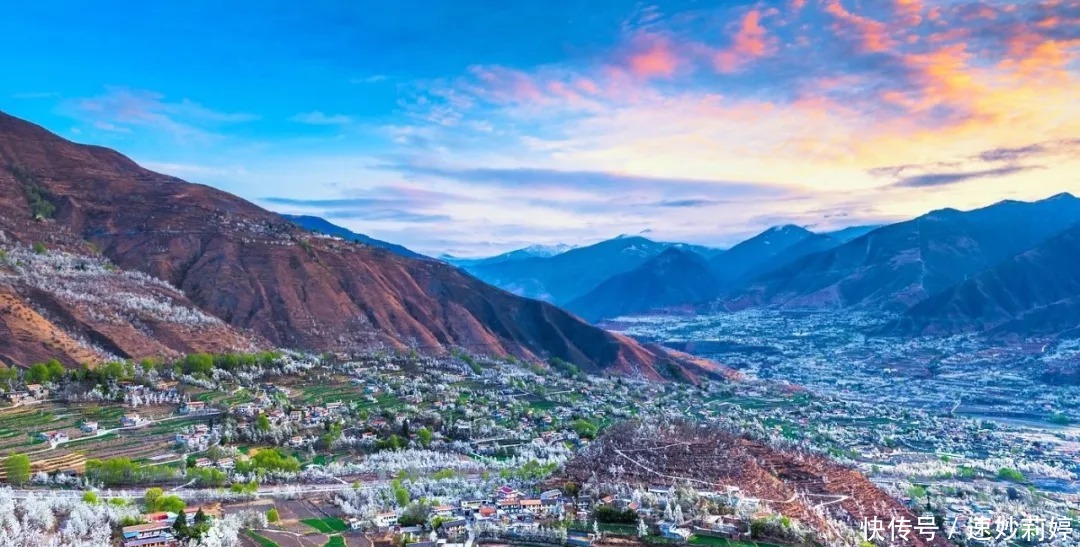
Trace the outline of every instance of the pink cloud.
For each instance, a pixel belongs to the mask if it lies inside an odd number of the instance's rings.
[[[839,0],[829,0],[825,6],[824,11],[835,18],[836,23],[833,27],[834,31],[841,37],[851,39],[862,53],[876,53],[888,51],[894,46],[889,35],[887,26],[882,22],[848,11]]]
[[[655,37],[649,37],[641,39],[645,46],[639,49],[628,58],[627,64],[631,72],[640,78],[667,77],[673,76],[678,68],[679,61],[668,40],[663,38]]]
[[[756,10],[750,10],[742,18],[736,32],[732,37],[731,45],[725,49],[716,52],[713,58],[713,63],[717,70],[727,73],[734,72],[740,69],[747,63],[755,59],[763,57],[771,53],[774,48],[768,39],[764,28],[761,24],[761,13]]]

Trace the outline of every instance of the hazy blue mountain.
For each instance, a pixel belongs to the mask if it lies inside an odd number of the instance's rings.
[[[1004,334],[1055,334],[1080,335],[1080,224],[1053,237],[919,303],[906,312],[900,320],[884,330],[891,334],[948,334],[971,331],[985,331]]]
[[[611,276],[633,269],[668,248],[672,244],[656,242],[639,236],[621,236],[595,244],[577,248],[549,257],[534,257],[463,265],[467,271],[487,282],[516,294],[563,304],[586,293]]]
[[[824,232],[824,234],[836,240],[840,243],[845,243],[868,233],[885,225],[878,224],[876,225],[852,226],[829,232]]]
[[[576,247],[568,244],[557,244],[555,245],[533,245],[493,256],[477,258],[463,258],[450,255],[441,255],[438,259],[460,267],[472,267],[482,264],[488,264],[532,258],[542,258],[555,256]]]
[[[816,234],[804,228],[793,225],[785,225],[770,228],[759,234],[737,244],[727,251],[713,257],[709,262],[710,267],[717,278],[732,283],[764,273],[797,257],[788,254],[795,246],[810,241],[798,256],[826,248],[830,238]]]
[[[714,299],[719,295],[721,284],[713,275],[704,257],[683,248],[671,246],[656,256],[651,258],[632,270],[612,276],[584,295],[569,302],[565,308],[590,321],[643,312],[655,309],[705,302]]]
[[[791,308],[844,308],[848,307],[881,308],[901,311],[1017,254],[1029,249],[1080,221],[1080,200],[1067,193],[1035,202],[1003,201],[987,207],[966,212],[953,209],[938,210],[911,220],[882,227],[834,248],[805,256],[755,279],[748,288],[728,299],[729,309],[760,305],[780,305]]]

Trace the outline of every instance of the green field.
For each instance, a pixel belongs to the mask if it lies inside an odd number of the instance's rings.
[[[340,536],[331,536],[330,538],[324,546],[325,547],[346,547],[345,539]]]
[[[345,531],[349,529],[347,524],[339,518],[323,518],[321,519],[303,519],[301,522],[323,533],[332,533]]]
[[[731,540],[724,538],[707,536],[693,535],[688,541],[689,544],[696,545],[702,545],[716,547],[778,547],[771,544]]]
[[[279,547],[279,545],[275,542],[250,530],[244,532],[252,539],[262,547]]]

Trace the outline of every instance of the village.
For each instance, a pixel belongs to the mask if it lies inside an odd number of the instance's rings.
[[[682,420],[719,427],[779,448],[806,451],[861,471],[899,503],[921,512],[927,505],[943,517],[968,522],[980,516],[1021,511],[1076,519],[1076,434],[1049,434],[928,410],[849,401],[778,382],[713,380],[697,385],[595,376],[460,353],[437,357],[408,352],[382,352],[351,359],[280,353],[238,363],[224,357],[198,356],[170,366],[149,364],[101,370],[98,378],[68,376],[33,385],[12,382],[4,395],[11,405],[0,409],[0,447],[7,482],[40,496],[72,486],[116,499],[139,499],[147,488],[161,488],[203,510],[203,526],[219,515],[277,512],[275,520],[245,536],[253,545],[292,544],[289,538],[339,535],[346,544],[511,541],[582,545],[622,537],[644,542],[797,544],[813,540],[805,527],[774,524],[792,518],[790,509],[715,476],[707,486],[637,477],[632,481],[593,480],[576,465],[606,431],[622,423]],[[148,511],[135,522],[115,529],[129,546],[171,545],[177,512]],[[22,454],[30,459],[26,477],[11,477],[11,462]]]

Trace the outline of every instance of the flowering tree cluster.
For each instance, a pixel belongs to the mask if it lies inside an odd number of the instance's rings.
[[[166,282],[140,272],[120,270],[103,258],[56,251],[50,251],[17,245],[6,249],[7,268],[0,269],[0,281],[27,286],[46,293],[60,301],[80,305],[96,321],[118,324],[138,324],[144,321],[171,323],[196,327],[222,324],[220,320],[182,302],[183,294]]]

